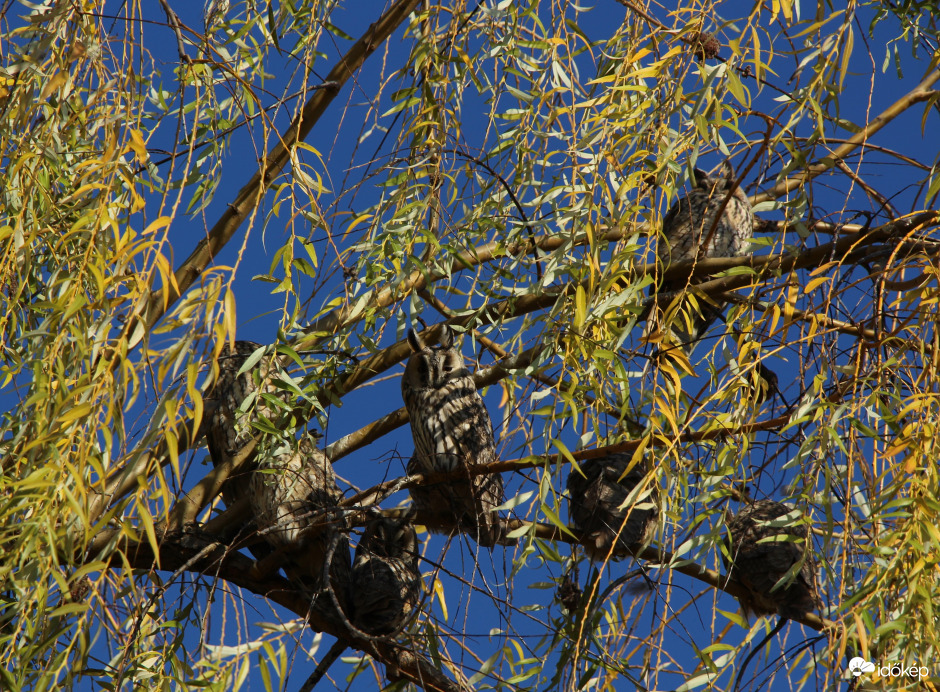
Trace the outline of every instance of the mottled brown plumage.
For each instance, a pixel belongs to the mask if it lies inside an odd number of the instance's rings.
[[[339,623],[333,600],[326,589],[327,583],[324,579],[324,566],[329,558],[328,583],[342,610],[347,610],[346,597],[350,575],[350,550],[345,521],[335,510],[343,495],[336,483],[331,463],[311,439],[305,437],[297,443],[292,441],[259,457],[250,481],[250,502],[259,532],[272,547],[282,550],[288,556],[284,569],[291,581],[309,596],[316,596],[315,609]],[[310,529],[316,524],[320,530]]]
[[[568,477],[569,513],[573,526],[586,533],[589,541],[585,548],[591,560],[602,561],[610,556],[622,557],[651,539],[657,525],[658,515],[658,488],[652,481],[645,489],[642,484],[647,478],[646,468],[640,463],[627,472],[631,456],[627,454],[613,454],[580,462],[580,470],[572,468]]]
[[[409,415],[415,450],[407,469],[409,474],[463,470],[497,460],[490,416],[456,345],[453,331],[446,327],[439,346],[426,346],[414,331],[409,331],[408,339],[413,352],[407,363],[402,382],[402,395]],[[415,507],[420,510],[454,517],[458,529],[465,531],[482,545],[488,547],[502,541],[497,516],[491,511],[504,501],[502,478],[498,474],[461,477],[442,483],[412,487],[410,491]]]
[[[259,533],[267,547],[280,550],[286,555],[284,569],[291,581],[310,598],[316,597],[313,607],[325,616],[341,623],[323,577],[325,560],[332,550],[329,572],[329,585],[344,610],[350,570],[350,551],[343,521],[332,512],[342,498],[330,462],[311,438],[306,435],[300,439],[271,439],[260,441],[254,462],[228,479],[222,491],[227,506],[246,496],[252,511],[252,524],[245,529]],[[281,402],[285,402],[286,394],[272,384],[278,365],[270,356],[264,356],[245,372],[237,374],[261,346],[252,342],[238,341],[232,350],[226,345],[219,358],[220,372],[212,391],[213,406],[207,438],[214,464],[218,465],[224,457],[235,458],[259,432],[250,424],[262,418],[275,423]],[[258,558],[269,552],[256,545],[252,549]],[[306,530],[313,525],[323,526],[321,530]]]
[[[770,500],[762,500],[745,505],[737,514],[726,513],[726,523],[730,536],[727,546],[728,556],[723,553],[722,557],[731,578],[737,580],[748,592],[748,597],[741,599],[742,608],[757,615],[780,613],[784,617],[797,618],[816,609],[818,601],[811,545],[807,540],[807,527],[793,507]],[[800,568],[790,579],[777,586],[798,564]]]
[[[226,456],[232,458],[236,457],[254,435],[249,422],[252,411],[252,405],[257,399],[258,385],[265,382],[270,368],[266,361],[263,366],[238,375],[239,371],[251,356],[264,346],[250,341],[236,341],[233,348],[227,345],[222,350],[218,359],[219,373],[207,398],[211,405],[206,437],[213,464],[218,467]],[[248,485],[253,465],[244,466],[228,478],[222,488],[223,501],[229,507],[243,497],[248,497]],[[265,386],[263,391],[269,391],[271,386]],[[258,382],[254,381],[257,374]]]
[[[709,258],[732,257],[744,254],[753,235],[754,219],[751,204],[740,187],[735,187],[734,171],[729,162],[724,161],[720,175],[713,176],[696,168],[693,188],[675,203],[664,218],[662,234],[657,243],[657,262],[666,268],[674,264]],[[676,344],[690,349],[704,335],[710,325],[721,316],[722,307],[705,302],[705,298],[697,297],[698,309],[693,309],[687,326],[682,315],[676,315],[671,321],[671,330]],[[660,309],[665,309],[686,287],[686,280],[669,280],[662,283],[656,296]],[[725,209],[718,218],[723,204]]]
[[[378,516],[370,520],[356,549],[352,572],[349,600],[351,607],[350,621],[361,631],[374,636],[392,636],[402,631],[416,611],[421,593],[418,541],[413,522],[413,516],[409,514],[399,519]]]

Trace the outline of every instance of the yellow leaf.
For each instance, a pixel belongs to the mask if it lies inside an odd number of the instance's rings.
[[[775,303],[773,303],[769,312],[770,314],[770,319],[769,334],[775,334],[776,332],[782,315],[780,306]]]
[[[320,159],[322,160],[322,157],[319,151],[314,147],[307,143],[303,141],[299,141],[295,143],[295,148],[308,151],[312,153]]]
[[[67,82],[67,73],[57,72],[46,83],[41,92],[39,99],[40,101],[44,101],[48,100],[53,92]]]
[[[146,229],[142,232],[145,236],[155,232],[160,229],[169,226],[171,222],[171,218],[167,216],[160,216],[148,225]]]
[[[135,152],[137,160],[141,163],[145,163],[149,161],[149,153],[147,149],[146,144],[140,131],[135,128],[130,128],[131,141],[127,145]]]
[[[929,521],[924,521],[923,525],[937,543],[940,544],[940,529],[935,525]]]
[[[227,288],[224,298],[223,319],[226,333],[231,336],[236,334],[236,305],[234,293],[231,288]]]
[[[139,495],[136,499],[136,503],[141,520],[149,543],[155,557],[158,569],[160,566],[160,553],[155,531],[154,524],[148,508],[145,503],[141,502]]]
[[[48,616],[52,618],[68,615],[82,613],[89,609],[89,605],[82,603],[67,603],[53,610]]]
[[[864,624],[858,615],[853,612],[853,617],[856,623],[856,631],[861,649],[861,655],[868,660],[868,644]]]
[[[840,75],[839,82],[840,88],[842,87],[844,80],[849,70],[849,63],[854,47],[854,33],[850,27],[847,27],[846,40],[842,50],[842,58],[840,68]]]
[[[787,296],[784,308],[784,313],[787,323],[791,322],[795,311],[797,303],[801,290],[798,282],[794,273],[792,272],[787,290]]]
[[[371,221],[373,217],[373,214],[363,213],[354,218],[349,225],[350,228],[354,228],[361,223]]]
[[[753,53],[753,61],[756,73],[760,74],[761,70],[761,65],[763,61],[761,57],[761,52],[760,35],[757,28],[753,27],[751,32],[752,36],[753,45],[752,49]]]
[[[66,423],[86,416],[91,410],[91,405],[87,403],[83,403],[75,406],[62,415],[59,419],[59,423]]]
[[[567,447],[564,443],[557,439],[553,439],[551,443],[560,453],[566,461],[571,462],[575,461],[573,456]]]
[[[575,313],[574,326],[579,327],[584,324],[586,317],[586,296],[583,286],[579,285],[576,290],[575,299]]]
[[[804,289],[803,294],[809,294],[819,286],[825,283],[831,279],[826,276],[818,277],[809,281]]]
[[[440,605],[444,621],[448,621],[448,613],[444,593],[444,589],[440,579],[434,579],[433,589],[434,593]]]

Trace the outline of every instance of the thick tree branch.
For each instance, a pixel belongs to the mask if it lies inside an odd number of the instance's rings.
[[[696,284],[696,289],[714,296],[751,284],[757,278],[769,273],[780,273],[817,266],[827,259],[838,258],[849,264],[865,258],[864,248],[908,233],[938,221],[940,212],[924,212],[913,216],[896,220],[875,229],[859,231],[841,239],[801,252],[793,252],[778,256],[753,256],[707,259],[676,264],[661,272],[662,277],[671,280],[687,280],[694,276],[708,275],[738,267],[753,267],[759,275],[737,274]],[[551,306],[574,289],[574,284],[537,296],[525,296],[500,302],[481,309],[478,316],[471,315],[447,321],[460,326],[494,323]],[[408,419],[403,407],[329,445],[328,454],[332,460],[336,460],[364,446],[406,423]],[[473,375],[478,388],[485,387],[506,377],[514,370],[527,367],[537,360],[544,347],[537,346]],[[405,359],[410,350],[403,340],[364,362],[359,368],[367,368],[371,378]],[[638,265],[631,277],[621,282],[625,286],[636,281],[639,277],[657,272],[656,264]],[[432,341],[438,338],[441,324],[427,330],[427,338]],[[344,383],[362,380],[358,367],[351,376],[343,379]],[[792,315],[793,319],[819,319],[817,316],[799,312]],[[833,325],[837,329],[843,330],[846,325]]]
[[[621,280],[621,285],[628,285],[644,275],[659,272],[662,277],[673,280],[705,275],[745,266],[753,268],[758,274],[737,274],[710,280],[696,285],[696,290],[715,296],[749,285],[762,275],[820,266],[822,262],[833,259],[847,265],[865,261],[870,247],[878,243],[901,238],[940,220],[940,212],[929,211],[898,219],[873,229],[862,228],[839,239],[801,252],[792,252],[777,256],[752,256],[708,259],[673,265],[661,272],[654,264],[637,265],[630,277]],[[460,326],[495,323],[550,307],[577,288],[573,283],[535,295],[525,295],[482,307],[479,312],[448,321]],[[334,384],[324,383],[324,389],[333,393],[322,395],[321,404],[329,405],[331,396],[341,396],[368,379],[382,373],[406,358],[410,348],[403,340],[364,361],[350,373],[337,379]],[[367,445],[408,422],[403,406],[327,447],[327,455],[334,461]],[[513,370],[528,367],[542,356],[544,346],[538,345],[473,375],[478,388],[493,384],[508,376]],[[113,492],[95,501],[94,506],[100,511],[109,502],[119,499],[137,485],[137,478],[152,461],[151,455],[144,451],[133,466],[114,474],[113,478],[122,479],[119,483],[108,483]],[[436,325],[427,331],[428,340],[436,340],[443,325]],[[818,319],[813,315],[793,312],[792,319]],[[898,342],[898,348],[917,347],[914,343]],[[169,455],[163,454],[159,463],[166,463]]]
[[[263,158],[261,167],[238,193],[204,240],[200,241],[192,253],[180,266],[165,287],[153,290],[142,315],[129,321],[125,333],[131,335],[129,348],[136,346],[166,312],[192,284],[229,240],[260,202],[269,185],[286,165],[296,144],[305,139],[346,82],[417,6],[419,0],[398,0],[370,27],[330,71],[321,88],[317,89],[270,152]]]
[[[569,237],[543,236],[533,241],[504,246],[496,241],[455,256],[448,270],[427,275],[416,272],[393,288],[377,289],[367,302],[373,307],[387,307],[434,282],[500,257],[555,250],[567,244],[578,246],[587,244],[589,236],[612,242],[622,239],[637,229],[598,225],[592,234],[585,234],[573,240]],[[801,257],[797,268],[804,268],[838,250],[830,243],[802,253],[789,253],[776,258],[769,256],[707,259],[672,265],[664,270],[654,263],[634,265],[629,279],[621,280],[622,287],[649,274],[675,280],[706,275],[742,266],[775,268],[775,260],[782,266],[789,257]],[[332,383],[327,383],[320,402],[329,405],[332,396],[340,397],[405,359],[410,352],[406,342],[402,341],[370,357]],[[515,317],[553,305],[557,300],[576,288],[573,283],[563,287],[549,289],[538,295],[528,295],[511,298],[481,310],[481,315],[449,320],[450,324],[464,326],[495,322],[499,318]],[[858,225],[842,225],[837,228],[847,236],[842,247],[851,247],[848,237],[866,236],[862,244],[867,245],[898,233],[902,230],[935,222],[940,216],[932,211],[912,217],[893,221],[879,228],[883,235],[867,236],[865,227]],[[296,348],[308,348],[325,335],[346,327],[360,318],[361,310],[354,313],[351,307],[336,310],[324,316],[305,331],[312,335],[297,342]],[[702,284],[698,288],[713,295],[723,292],[718,284]],[[819,228],[835,230],[832,224],[818,223]]]
[[[105,564],[123,564],[117,556],[123,555],[132,567],[145,570],[190,571],[221,579],[266,598],[307,619],[312,628],[346,640],[353,646],[371,655],[385,664],[399,667],[413,682],[433,690],[442,689],[451,692],[460,688],[416,655],[386,642],[361,638],[352,633],[340,630],[336,624],[321,617],[314,611],[308,612],[308,600],[286,580],[274,574],[259,577],[253,561],[245,555],[223,547],[210,551],[204,550],[211,537],[206,534],[167,534],[161,542],[159,555],[155,555],[147,542],[133,542],[114,534],[117,544]],[[747,591],[728,576],[676,556],[668,551],[651,546],[639,550],[635,555],[648,563],[647,567],[673,570],[738,598],[747,595]],[[545,540],[573,544],[587,544],[592,540],[576,529],[568,527],[564,530],[556,526],[510,519],[504,521],[506,530],[528,529],[533,536]],[[836,623],[811,613],[799,618],[801,623],[819,631],[837,627]],[[421,512],[416,518],[417,522],[433,528],[441,528],[453,523],[452,519]],[[421,678],[432,681],[429,686],[420,682]],[[389,510],[387,514],[394,514],[399,510]]]
[[[175,571],[181,568],[221,579],[271,600],[306,620],[312,628],[349,641],[350,645],[370,655],[400,676],[431,692],[466,692],[465,688],[447,677],[423,657],[400,645],[377,639],[365,639],[338,629],[335,623],[328,621],[309,608],[309,601],[286,580],[276,575],[258,578],[251,559],[239,553],[222,548],[204,553],[208,537],[184,532],[179,534],[167,534],[161,542],[159,555],[155,555],[148,542],[132,542],[116,535],[112,537],[118,543],[104,560],[106,565],[124,566],[119,556],[123,555],[132,568],[147,570],[157,569]]]
[[[507,244],[498,239],[452,256],[448,262],[446,270],[426,273],[416,270],[390,288],[374,289],[364,302],[374,308],[388,307],[402,300],[412,293],[426,288],[436,282],[450,277],[459,272],[466,271],[503,257],[515,257],[542,252],[550,252],[566,245],[582,246],[589,244],[589,234],[583,234],[575,239],[565,236],[540,236],[528,241]],[[361,319],[362,311],[351,305],[329,312],[306,327],[305,331],[309,336],[298,341],[297,349],[308,348],[326,335],[334,333]],[[598,235],[591,236],[596,240],[615,242],[624,238],[628,230],[621,227],[607,227],[599,230]]]

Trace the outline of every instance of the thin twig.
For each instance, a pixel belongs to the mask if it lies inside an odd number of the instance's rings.
[[[181,63],[191,64],[192,60],[185,51],[184,41],[180,30],[181,24],[179,17],[169,5],[167,0],[158,0],[167,18],[168,24],[173,31],[176,38],[178,55]]]

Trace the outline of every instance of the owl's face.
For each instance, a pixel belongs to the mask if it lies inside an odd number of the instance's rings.
[[[218,357],[219,375],[214,386],[222,388],[231,386],[242,367],[253,354],[260,349],[264,348],[261,344],[250,341],[236,341],[233,348],[228,344],[224,345]],[[242,373],[240,377],[244,378],[243,382],[250,383],[250,374]]]
[[[735,173],[733,168],[729,161],[725,160],[717,169],[709,173],[697,168],[695,170],[695,187],[708,192],[711,196],[727,192],[735,184]],[[746,200],[746,197],[739,186],[735,191],[735,196]]]
[[[408,361],[402,383],[403,390],[439,389],[455,378],[468,376],[468,372],[461,354],[455,345],[453,331],[447,326],[438,346],[425,346],[418,335],[413,330],[409,330],[408,340],[413,352]]]
[[[416,532],[412,523],[413,515],[409,513],[400,519],[385,517],[375,519],[368,524],[360,544],[374,556],[381,558],[402,559],[408,562],[418,559],[418,545]]]

